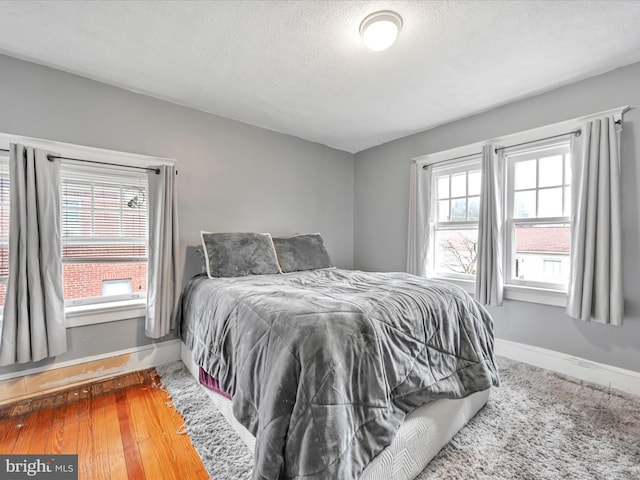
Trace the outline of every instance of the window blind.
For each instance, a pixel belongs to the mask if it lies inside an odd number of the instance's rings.
[[[9,173],[9,161],[8,154],[0,153],[0,283],[5,284],[8,278],[9,270],[8,252],[9,232],[9,208],[10,196]],[[3,304],[3,294],[0,302]],[[0,289],[3,293],[5,289]]]
[[[63,262],[81,263],[146,261],[148,245],[148,182],[146,173],[109,167],[107,168],[63,163],[61,173]]]

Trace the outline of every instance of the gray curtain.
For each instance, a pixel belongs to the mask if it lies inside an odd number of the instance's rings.
[[[64,312],[62,256],[60,228],[60,164],[46,159],[47,152],[16,144],[10,144],[10,194],[9,273],[4,311],[0,331],[0,365],[36,361],[65,352],[67,348]]]
[[[145,332],[148,337],[157,338],[167,335],[175,325],[174,311],[179,295],[180,284],[178,262],[179,245],[177,207],[176,175],[175,166],[159,166],[160,173],[149,172],[149,249],[148,272],[147,301],[147,313],[145,327]]]
[[[411,166],[410,177],[409,209],[407,255],[407,272],[415,275],[426,276],[426,265],[430,244],[430,227],[427,219],[430,208],[430,202],[429,187],[431,183],[432,167],[428,166],[426,170],[420,165],[417,165],[414,161]]]
[[[621,210],[619,134],[621,129],[617,128],[613,116],[592,121],[581,127],[581,136],[572,138],[572,169],[571,262],[567,309],[568,315],[577,319],[621,326],[623,317],[622,264],[621,249]]]
[[[477,265],[477,270],[475,288],[476,298],[481,304],[502,305],[503,301],[503,245],[502,241],[504,217],[502,207],[502,203],[504,192],[504,157],[502,153],[496,154],[494,144],[483,145],[481,193],[478,228]]]

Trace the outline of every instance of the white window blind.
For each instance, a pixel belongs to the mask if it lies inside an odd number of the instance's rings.
[[[82,303],[79,299],[110,296],[102,287],[104,281],[131,281],[132,293],[126,297],[138,297],[146,291],[146,269],[148,246],[148,182],[146,173],[129,169],[89,166],[74,164],[62,164],[62,238],[65,285],[65,298],[75,304]]]
[[[8,248],[9,236],[9,209],[10,195],[9,172],[9,162],[8,153],[0,152],[0,309],[4,307],[6,288],[9,272]]]

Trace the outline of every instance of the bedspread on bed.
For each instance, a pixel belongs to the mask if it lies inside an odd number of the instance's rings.
[[[219,381],[222,388],[233,395],[233,414],[257,438],[253,479],[297,479],[316,480],[357,479],[370,460],[389,444],[407,412],[438,398],[459,398],[499,383],[493,355],[492,321],[487,312],[457,286],[402,273],[373,273],[330,269],[283,274],[219,279],[193,278],[182,296],[179,323],[180,336],[194,355],[194,360]]]

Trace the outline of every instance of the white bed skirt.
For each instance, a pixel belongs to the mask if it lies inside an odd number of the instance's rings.
[[[490,388],[473,394],[463,399],[442,399],[422,407],[407,415],[391,444],[371,461],[364,471],[361,480],[413,480],[451,439],[486,403],[489,397]],[[227,421],[238,434],[252,452],[255,448],[255,439],[251,433],[234,418],[232,411],[232,401],[207,388],[201,386]],[[193,362],[191,353],[182,342],[181,355],[182,360],[196,380],[199,378],[198,366]]]

